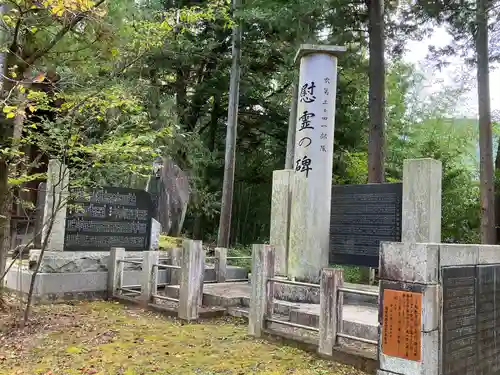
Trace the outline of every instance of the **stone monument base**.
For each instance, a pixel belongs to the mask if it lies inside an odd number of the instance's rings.
[[[91,252],[81,251],[66,251],[62,252],[58,251],[45,251],[40,267],[39,272],[46,273],[67,273],[90,272],[107,272],[108,268],[109,255],[110,251],[95,251]],[[29,269],[34,270],[40,256],[41,250],[30,250],[29,257]],[[136,251],[127,252],[127,257],[142,260],[144,252]],[[125,263],[124,270],[140,270],[142,266],[133,264]],[[168,255],[168,251],[162,251],[166,258]]]

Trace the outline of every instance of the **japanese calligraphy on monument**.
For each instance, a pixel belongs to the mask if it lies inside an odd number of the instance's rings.
[[[297,115],[296,136],[295,171],[303,173],[309,178],[314,175],[321,175],[324,171],[329,169],[330,161],[333,150],[333,129],[335,106],[335,99],[332,94],[335,92],[335,79],[323,70],[310,71],[307,77],[301,77],[299,85],[299,99]]]
[[[422,294],[418,293],[394,290],[385,289],[383,293],[383,308],[382,341],[382,352],[386,355],[414,361],[421,361],[421,344]]]

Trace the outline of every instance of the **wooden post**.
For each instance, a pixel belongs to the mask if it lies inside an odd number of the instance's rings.
[[[156,286],[157,282],[153,276],[153,265],[158,264],[159,260],[159,251],[144,251],[143,254],[142,266],[141,277],[141,294],[140,298],[142,302],[146,304],[151,301],[151,295],[157,293]]]
[[[216,247],[215,250],[215,258],[216,256],[215,269],[216,279],[217,283],[222,283],[226,281],[227,275],[227,248]]]
[[[201,303],[200,298],[202,290],[204,267],[204,254],[201,241],[183,240],[183,249],[180,286],[178,315],[180,319],[189,321],[198,319],[198,310]]]
[[[272,314],[274,289],[272,284],[267,281],[274,276],[275,258],[275,251],[273,247],[269,245],[257,244],[253,244],[251,293],[249,317],[249,326],[248,333],[253,336],[260,337],[266,325],[266,315]]]
[[[119,260],[125,259],[125,248],[111,248],[108,263],[107,298],[111,299],[116,296],[118,292],[117,289],[122,286],[123,272],[123,263],[119,263]]]
[[[326,268],[321,271],[320,290],[320,305],[319,328],[319,342],[318,353],[326,355],[333,355],[333,348],[337,342],[337,334],[342,321],[342,298],[340,298],[338,289],[343,285],[343,269],[330,269]]]

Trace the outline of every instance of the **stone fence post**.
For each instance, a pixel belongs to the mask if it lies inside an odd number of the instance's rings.
[[[153,266],[159,263],[159,251],[144,251],[143,254],[142,266],[141,277],[141,293],[140,297],[141,301],[147,305],[151,300],[153,294],[157,294],[157,267]]]
[[[222,248],[219,247],[215,248],[215,260],[216,258],[215,267],[215,274],[217,283],[222,283],[226,281],[227,275],[227,248]]]
[[[428,158],[422,159],[412,159],[404,160],[403,169],[403,187],[402,220],[401,241],[415,243],[441,243],[442,172],[442,165],[440,161]]]
[[[175,247],[177,248],[172,248],[170,252],[171,256],[171,264],[175,266],[182,266],[182,256],[183,252],[182,248]],[[180,283],[180,277],[181,271],[179,270],[171,269],[170,272],[170,284],[173,285],[179,285]]]
[[[183,320],[190,321],[198,319],[199,313],[199,307],[201,307],[201,298],[203,290],[203,285],[205,261],[205,254],[203,250],[201,241],[185,240],[183,242],[181,268],[179,298],[178,317]]]
[[[125,259],[125,248],[111,248],[108,262],[107,298],[111,299],[118,294],[117,288],[121,287],[123,279],[123,263],[119,263],[119,261]]]
[[[274,277],[275,267],[275,250],[271,245],[254,244],[252,251],[252,269],[251,292],[249,315],[249,326],[248,333],[259,338],[266,326],[265,318],[272,315],[274,305],[273,301],[274,295],[274,283],[268,283],[269,279]]]
[[[333,355],[333,348],[337,342],[337,334],[342,325],[342,317],[343,293],[339,293],[339,289],[343,286],[343,269],[330,269],[326,268],[322,270],[320,282],[320,304],[319,327],[319,344],[318,351],[320,354]]]
[[[294,170],[273,170],[271,206],[270,235],[270,244],[274,246],[276,254],[275,263],[275,271],[277,275],[283,276],[287,276],[288,262],[288,247],[290,224],[290,211]]]
[[[55,159],[51,159],[48,164],[46,188],[45,204],[43,216],[42,244],[48,236],[46,251],[64,251],[64,242],[67,207],[67,200],[69,196],[69,170],[66,165]],[[50,233],[48,232],[51,220],[53,223]]]

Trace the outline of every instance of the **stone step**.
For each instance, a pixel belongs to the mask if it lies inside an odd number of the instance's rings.
[[[206,306],[218,306],[225,307],[230,315],[241,317],[246,317],[250,302],[250,286],[246,283],[221,283],[217,284],[204,284],[203,304]],[[343,310],[343,327],[344,333],[372,340],[377,340],[378,336],[378,307],[376,304],[364,303],[357,303],[351,300],[349,303],[344,303]],[[274,305],[274,313],[286,316],[289,321],[300,324],[318,327],[320,306],[317,304],[293,302],[276,299]],[[179,285],[170,285],[165,288],[165,294],[170,297],[178,298],[179,292]],[[346,287],[352,288],[356,288],[356,285],[346,285]]]
[[[377,311],[371,311],[359,312],[359,314],[363,314],[366,316],[362,319],[354,314],[347,307],[347,311],[344,309],[344,316],[347,312],[349,316],[343,318],[343,323],[342,332],[348,335],[354,336],[376,341],[378,338],[378,325],[376,321]],[[300,311],[300,309],[292,310],[288,316],[283,310],[277,312],[275,308],[275,313],[278,314],[280,320],[288,321],[294,323],[318,328],[319,318],[319,314],[315,314],[305,311]],[[248,318],[249,308],[247,307],[227,307],[227,313],[232,316],[242,318]],[[367,319],[367,317],[372,317],[373,319]]]

